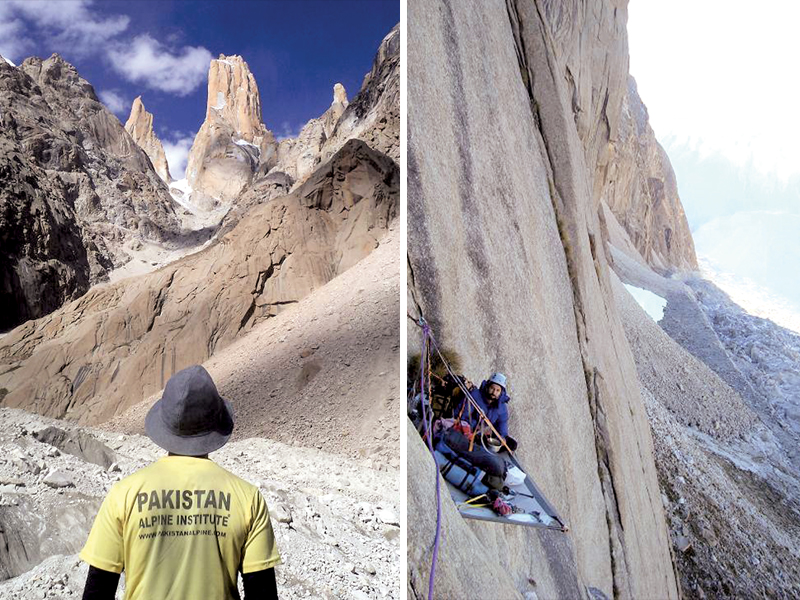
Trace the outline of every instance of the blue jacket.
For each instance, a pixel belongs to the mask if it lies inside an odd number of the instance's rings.
[[[501,436],[505,438],[508,434],[508,412],[507,403],[511,400],[504,388],[496,406],[492,407],[488,406],[488,393],[486,395],[487,381],[483,381],[480,388],[472,388],[471,394],[476,403],[486,415]],[[479,420],[479,416],[476,410],[472,407],[472,414],[470,419],[470,406],[465,407],[462,415],[462,419],[468,421],[473,429],[478,425]],[[454,416],[458,416],[461,409],[460,406]]]

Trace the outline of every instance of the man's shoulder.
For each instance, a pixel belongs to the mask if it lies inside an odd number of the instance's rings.
[[[256,492],[260,489],[257,486],[232,472],[227,469],[218,463],[210,461],[218,475],[219,476],[226,479],[229,485],[234,485],[239,487],[248,492]]]
[[[201,470],[209,477],[217,478],[227,484],[249,491],[258,490],[258,487],[228,470],[213,460],[189,457],[177,457],[172,456],[159,459],[137,470],[115,483],[111,488],[120,490],[137,487],[144,482],[151,482],[159,478],[168,477],[171,471],[184,472],[188,470]]]
[[[134,471],[116,482],[112,485],[112,489],[122,489],[133,486],[139,481],[143,479],[147,479],[150,473],[157,468],[158,460],[151,463]]]

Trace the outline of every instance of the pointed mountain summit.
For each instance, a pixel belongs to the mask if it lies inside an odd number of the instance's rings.
[[[220,55],[219,59],[211,62],[209,70],[206,122],[220,120],[229,125],[245,141],[256,143],[258,138],[264,135],[259,91],[254,77],[242,57],[237,55],[230,56]]]
[[[140,96],[134,100],[129,118],[125,124],[125,128],[134,140],[145,152],[150,159],[157,173],[166,183],[170,183],[172,179],[170,175],[167,159],[162,144],[153,129],[153,115],[146,110]]]
[[[344,87],[341,83],[336,83],[333,90],[333,100],[331,106],[322,116],[323,126],[326,138],[329,138],[333,132],[338,121],[349,104],[346,91]]]
[[[276,169],[288,175],[297,185],[309,176],[320,163],[320,152],[326,142],[335,129],[338,122],[348,105],[348,100],[344,86],[340,83],[335,83],[333,90],[333,100],[330,107],[320,117],[309,120],[301,130],[297,137],[285,139],[280,142],[278,153],[279,159]]]
[[[211,61],[209,71],[207,109],[205,120],[198,133],[189,154],[187,166],[187,180],[192,189],[207,196],[225,202],[232,200],[251,179],[258,166],[275,162],[277,146],[273,135],[262,123],[260,96],[256,82],[246,62],[238,55],[228,56],[220,55],[219,59]]]

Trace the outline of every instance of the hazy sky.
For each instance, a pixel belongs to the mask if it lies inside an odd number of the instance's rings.
[[[103,0],[0,0],[0,53],[17,63],[34,54],[45,58],[56,52],[78,68],[79,73],[93,85],[100,98],[125,123],[134,97],[142,95],[146,108],[154,114],[154,125],[166,148],[172,171],[175,161],[182,160],[205,115],[208,62],[222,53],[243,55],[255,77],[261,94],[263,121],[278,136],[296,135],[302,125],[326,111],[332,100],[333,84],[342,82],[351,98],[358,92],[383,37],[399,22],[399,0],[306,0],[286,1],[248,0],[206,1],[155,0],[137,1]]]
[[[800,3],[769,0],[757,4],[716,0],[672,0],[668,2],[630,0],[628,25],[631,74],[635,77],[657,138],[665,147],[676,173],[679,191],[700,256],[714,263],[718,270],[746,278],[790,300],[800,312],[800,186],[800,80],[797,76],[800,53]]]

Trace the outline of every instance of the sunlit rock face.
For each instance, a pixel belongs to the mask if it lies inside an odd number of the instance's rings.
[[[125,125],[126,130],[134,140],[145,152],[150,159],[159,177],[167,183],[172,181],[165,153],[161,142],[153,130],[153,115],[146,110],[140,96],[134,100],[129,117]]]
[[[262,122],[260,95],[255,79],[242,57],[220,55],[219,59],[211,61],[209,71],[207,108],[205,120],[198,133],[189,154],[186,173],[189,184],[195,192],[223,202],[230,202],[250,181],[260,165],[274,165],[277,158],[277,145],[273,135]]]
[[[648,119],[648,111],[639,96],[634,78],[629,77],[614,138],[609,143],[611,158],[604,170],[602,197],[628,234],[635,247],[651,267],[661,272],[697,270],[697,261],[694,245],[686,216],[679,198],[675,175],[666,153],[656,139]]]
[[[470,1],[412,2],[408,12],[408,146],[408,252],[409,308],[425,316],[441,344],[459,353],[465,373],[475,379],[498,369],[509,376],[511,433],[521,444],[517,455],[570,526],[569,534],[462,519],[448,498],[442,499],[443,542],[439,551],[434,592],[437,597],[570,598],[676,598],[680,596],[653,455],[653,444],[632,353],[615,303],[603,224],[598,214],[612,142],[616,138],[627,77],[626,2],[526,2],[511,0],[504,3]],[[434,464],[414,432],[408,444],[408,597],[426,597],[433,531],[436,523]],[[414,347],[420,331],[410,324],[409,349]]]

